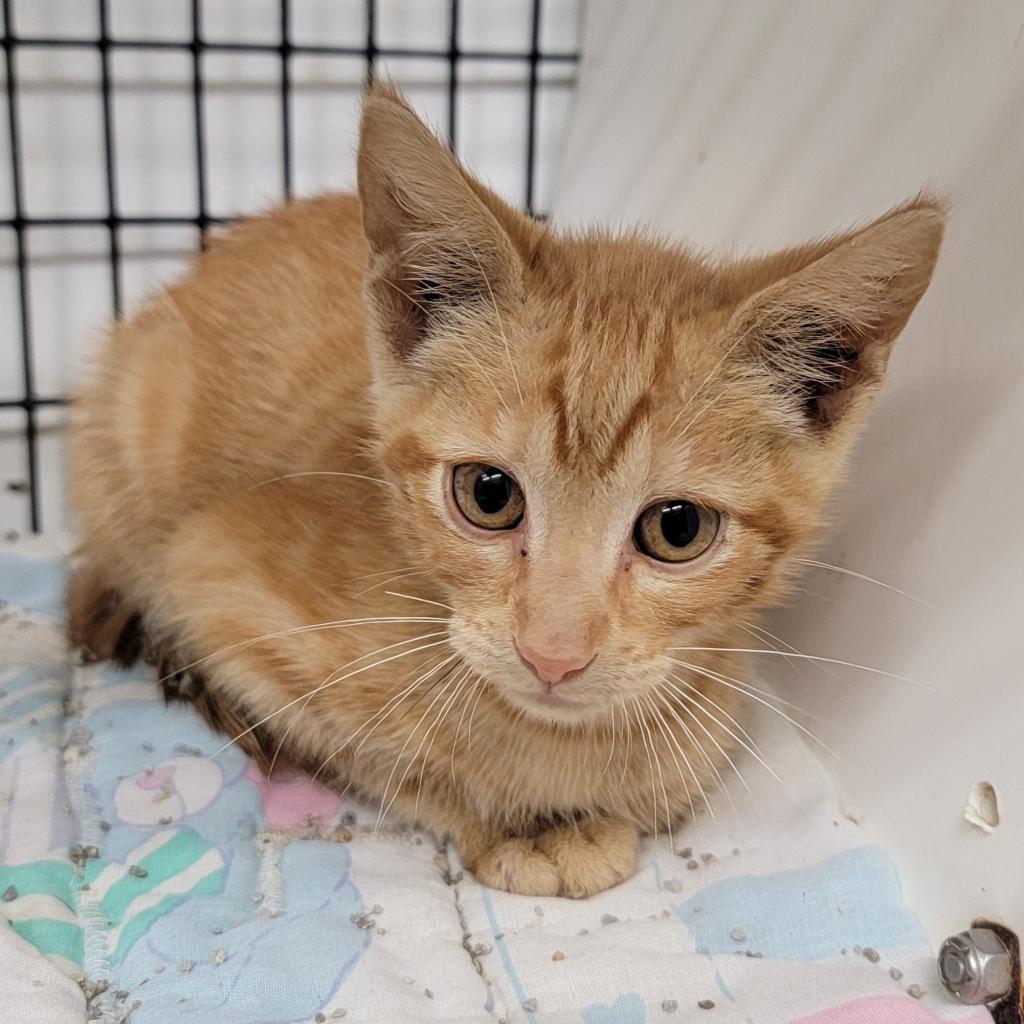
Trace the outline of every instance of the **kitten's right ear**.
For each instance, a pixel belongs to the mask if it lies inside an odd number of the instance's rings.
[[[362,206],[363,226],[369,249],[368,294],[380,326],[398,357],[410,358],[436,326],[477,306],[491,308],[520,294],[522,286],[522,266],[511,239],[481,197],[488,193],[472,180],[393,88],[379,85],[368,92],[363,105],[358,156],[358,191]]]

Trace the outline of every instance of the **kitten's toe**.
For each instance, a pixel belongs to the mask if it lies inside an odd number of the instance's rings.
[[[562,884],[557,867],[550,859],[537,849],[533,841],[529,839],[509,839],[503,841],[480,857],[475,866],[475,874],[481,882],[493,888],[528,896],[554,896],[559,894]]]
[[[633,827],[623,822],[600,820],[587,820],[575,825],[548,830],[540,835],[536,842],[537,847],[556,866],[561,882],[560,894],[572,898],[584,898],[612,887],[627,879],[636,871],[638,835]]]

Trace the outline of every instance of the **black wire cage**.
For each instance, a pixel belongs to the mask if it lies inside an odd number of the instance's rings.
[[[274,96],[268,98],[264,116],[278,121],[280,199],[296,194],[295,105],[295,62],[304,57],[348,58],[361,62],[363,81],[368,84],[383,73],[392,76],[388,60],[422,60],[444,71],[434,85],[446,98],[445,130],[449,145],[458,153],[460,140],[459,99],[465,84],[464,69],[471,64],[515,65],[524,71],[516,86],[525,91],[525,115],[517,133],[518,159],[522,161],[522,195],[507,197],[532,214],[540,215],[537,183],[539,102],[546,84],[571,91],[579,48],[545,49],[542,40],[545,11],[542,0],[503,0],[523,22],[522,45],[510,49],[465,47],[462,43],[465,13],[482,0],[446,0],[436,37],[446,40],[443,46],[400,45],[380,37],[381,0],[365,0],[352,5],[352,36],[359,41],[343,44],[297,39],[293,30],[297,0],[275,0],[276,39],[227,39],[204,31],[204,0],[182,0],[190,30],[180,38],[121,33],[113,23],[111,5],[118,0],[94,0],[89,14],[96,33],[67,34],[57,25],[53,33],[22,31],[18,7],[30,8],[38,0],[2,0],[2,36],[6,97],[9,202],[0,228],[11,244],[7,252],[14,275],[11,303],[1,311],[7,328],[2,344],[16,351],[9,380],[0,382],[0,431],[12,431],[23,451],[22,470],[5,473],[6,495],[18,497],[22,512],[20,525],[38,533],[44,526],[43,488],[60,486],[41,475],[39,450],[41,417],[68,401],[64,393],[48,393],[38,385],[37,354],[39,335],[32,298],[35,268],[31,246],[34,234],[49,228],[100,231],[111,315],[119,316],[125,306],[125,230],[191,228],[199,246],[204,232],[233,218],[219,211],[212,195],[207,63],[216,54],[246,54],[273,59],[277,68]],[[91,54],[99,63],[94,89],[99,95],[103,194],[98,212],[86,214],[36,211],[26,197],[24,84],[20,62],[38,51]],[[187,213],[125,211],[121,198],[126,176],[119,172],[116,55],[131,51],[148,54],[176,54],[190,62],[190,77],[183,83],[189,99],[195,207]],[[545,70],[565,69],[552,83],[545,83]],[[581,0],[573,0],[577,26],[581,15]],[[67,165],[56,172],[72,174],[76,168]]]

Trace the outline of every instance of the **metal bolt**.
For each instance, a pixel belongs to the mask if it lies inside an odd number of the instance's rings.
[[[1004,944],[995,932],[987,928],[973,928],[946,939],[939,951],[938,960],[938,971],[943,984],[960,1002],[971,1005],[990,1003],[997,1001],[1009,992],[1012,984],[1011,958]]]

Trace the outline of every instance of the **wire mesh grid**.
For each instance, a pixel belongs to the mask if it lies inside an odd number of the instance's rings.
[[[95,36],[19,32],[16,9],[20,0],[3,0],[0,46],[3,52],[7,127],[9,215],[0,220],[0,230],[13,241],[14,301],[2,314],[8,326],[6,344],[16,347],[22,387],[17,397],[0,396],[0,411],[22,416],[20,435],[24,453],[24,478],[9,480],[6,487],[24,498],[25,525],[35,533],[43,528],[39,441],[40,418],[47,408],[66,405],[66,395],[43,393],[37,384],[34,353],[37,336],[32,304],[33,268],[29,250],[30,235],[43,229],[98,229],[104,233],[110,310],[118,317],[125,307],[123,234],[130,228],[193,228],[199,240],[209,227],[229,222],[233,217],[219,215],[211,199],[206,63],[216,54],[258,55],[278,62],[278,84],[274,115],[279,122],[281,190],[285,199],[295,194],[296,169],[294,146],[294,62],[303,57],[353,58],[362,62],[364,81],[372,82],[388,59],[429,61],[446,68],[446,139],[454,151],[459,143],[460,69],[472,62],[525,66],[525,122],[521,144],[523,208],[537,216],[538,89],[545,68],[557,66],[570,70],[569,85],[579,58],[578,49],[542,49],[543,0],[520,0],[529,25],[528,45],[509,49],[463,47],[459,28],[473,0],[448,0],[444,7],[446,45],[434,47],[406,46],[380,41],[379,14],[382,0],[362,0],[360,13],[361,39],[357,45],[322,43],[293,38],[294,0],[277,0],[277,32],[274,40],[210,38],[204,30],[203,0],[187,0],[190,31],[182,38],[130,36],[112,29],[111,0],[95,0]],[[31,51],[87,52],[99,56],[98,90],[101,103],[103,209],[99,214],[36,213],[25,200],[24,128],[19,61]],[[111,65],[116,54],[130,52],[182,54],[190,63],[190,99],[195,208],[188,214],[123,212],[119,174],[116,84]]]

